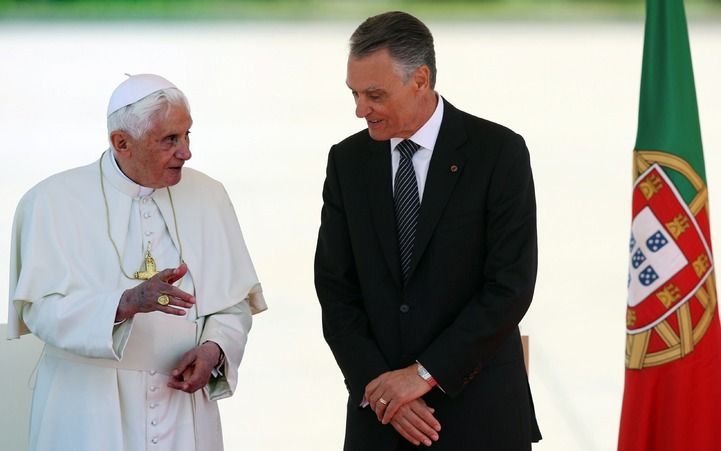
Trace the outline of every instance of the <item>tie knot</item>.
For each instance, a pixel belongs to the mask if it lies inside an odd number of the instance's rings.
[[[414,153],[419,149],[420,145],[408,139],[406,139],[397,144],[396,148],[400,153],[401,157],[407,159],[411,159]]]

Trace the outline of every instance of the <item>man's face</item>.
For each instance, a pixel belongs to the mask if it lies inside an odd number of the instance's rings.
[[[346,84],[351,90],[355,100],[357,117],[366,119],[370,136],[375,140],[383,141],[393,137],[408,138],[420,128],[425,120],[419,107],[424,88],[428,90],[428,83],[420,69],[405,83],[387,49],[382,49],[361,58],[348,57]]]
[[[166,110],[161,110],[154,115],[149,130],[137,140],[127,136],[128,145],[126,150],[117,153],[119,163],[124,173],[131,179],[142,186],[154,188],[160,188],[175,185],[181,180],[182,165],[192,156],[189,147],[189,136],[192,119],[184,106],[169,104]]]

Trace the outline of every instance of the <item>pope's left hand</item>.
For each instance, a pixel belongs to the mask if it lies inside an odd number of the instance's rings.
[[[405,368],[384,373],[373,380],[366,386],[365,393],[365,398],[377,416],[378,420],[387,425],[392,419],[400,407],[412,401],[421,397],[432,389],[431,385],[419,376],[417,370],[417,366],[415,363]],[[382,398],[386,403],[379,402]]]
[[[209,341],[190,350],[183,355],[176,367],[172,370],[171,377],[167,385],[169,387],[189,393],[193,393],[207,384],[210,378],[213,369],[219,363],[221,350],[217,344],[211,341]]]

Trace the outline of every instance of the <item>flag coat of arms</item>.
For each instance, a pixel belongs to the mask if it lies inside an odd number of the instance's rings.
[[[721,450],[721,332],[718,319],[714,261],[710,236],[707,187],[686,19],[682,0],[648,0],[646,4],[646,20],[637,139],[633,156],[632,221],[629,248],[629,265],[626,334],[625,384],[618,447],[618,451],[704,451]]]

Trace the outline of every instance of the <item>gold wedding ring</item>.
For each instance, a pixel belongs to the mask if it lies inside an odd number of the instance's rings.
[[[170,299],[168,295],[164,294],[161,294],[157,299],[157,303],[163,306],[165,306],[169,304],[170,303]]]
[[[379,398],[378,402],[379,402],[384,405],[387,405],[388,403],[389,402],[385,400],[381,397],[382,398]]]

